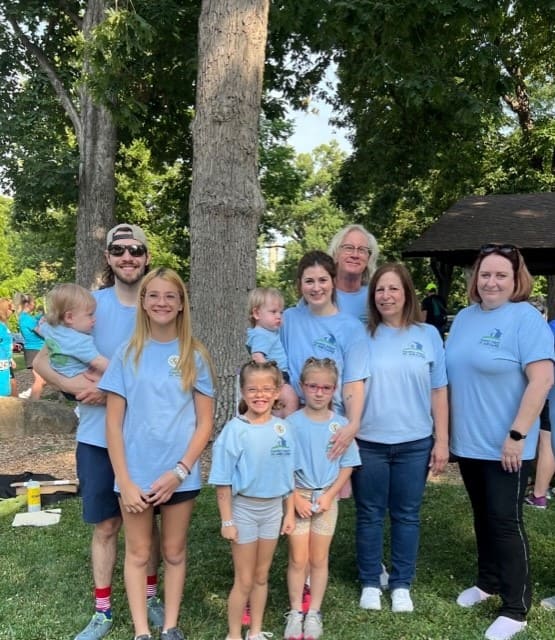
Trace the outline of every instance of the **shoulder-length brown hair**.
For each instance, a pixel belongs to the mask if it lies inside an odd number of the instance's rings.
[[[383,275],[390,272],[396,274],[400,279],[405,295],[405,303],[402,315],[402,326],[407,327],[420,322],[421,318],[418,300],[412,279],[408,270],[402,263],[387,263],[382,265],[376,270],[371,279],[368,291],[368,329],[373,336],[378,326],[382,321],[382,317],[375,303],[375,294],[378,282]]]
[[[296,284],[298,293],[302,298],[302,293],[301,289],[302,285],[302,281],[305,270],[311,267],[320,266],[328,273],[332,281],[333,286],[331,302],[336,303],[336,292],[335,288],[336,266],[332,257],[323,251],[318,250],[314,250],[305,254],[300,260],[298,264],[296,278]]]
[[[498,255],[508,260],[512,267],[514,278],[514,287],[513,292],[509,300],[512,302],[520,302],[528,300],[533,288],[533,278],[527,268],[521,253],[517,247],[513,247],[514,252],[507,253],[501,249],[512,245],[499,245],[500,250],[492,249],[495,245],[484,245],[490,249],[487,253],[481,250],[473,266],[471,275],[467,291],[469,300],[474,303],[481,303],[482,301],[477,288],[478,275],[482,261],[489,255]]]

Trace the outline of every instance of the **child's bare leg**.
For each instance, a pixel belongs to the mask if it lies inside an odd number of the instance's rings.
[[[257,552],[258,542],[241,544],[237,543],[232,543],[232,554],[234,566],[234,583],[228,598],[228,623],[229,631],[228,635],[229,639],[241,639],[241,622],[243,611],[253,587],[257,558]]]
[[[311,531],[310,538],[310,568],[311,590],[311,601],[310,608],[319,611],[321,607],[327,586],[328,578],[328,573],[329,551],[332,539],[332,536],[318,534]]]
[[[251,615],[250,635],[255,636],[261,632],[264,612],[267,598],[268,586],[268,576],[277,543],[277,539],[260,539],[259,537],[257,546],[256,565],[252,590],[250,595]]]
[[[294,533],[289,536],[289,560],[287,574],[288,589],[291,609],[297,611],[302,611],[302,597],[309,559],[309,547],[310,535],[308,529],[301,534]]]

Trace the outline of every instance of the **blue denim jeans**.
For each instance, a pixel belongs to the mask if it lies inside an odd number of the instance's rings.
[[[432,436],[414,441],[389,445],[358,440],[362,465],[352,474],[352,485],[356,508],[356,547],[359,576],[362,587],[379,587],[383,549],[383,534],[385,517],[388,509],[391,523],[391,568],[389,582],[389,588],[409,588],[414,578],[419,541],[420,519],[420,509],[424,492],[433,440]]]

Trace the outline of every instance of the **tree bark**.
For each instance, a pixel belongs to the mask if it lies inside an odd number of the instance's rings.
[[[115,161],[117,149],[117,130],[111,114],[107,108],[94,102],[84,83],[80,89],[81,111],[81,136],[79,140],[80,163],[79,168],[79,198],[77,216],[76,243],[75,249],[76,259],[76,281],[86,287],[98,286],[105,262],[103,254],[106,233],[115,223]],[[103,0],[89,0],[83,22],[83,33],[85,40],[90,38],[93,29],[105,19],[105,4]],[[86,57],[84,63],[84,74],[90,70]]]
[[[196,113],[193,125],[193,170],[190,203],[191,265],[190,285],[192,314],[195,333],[207,346],[214,360],[219,380],[216,423],[219,427],[234,413],[236,378],[239,365],[247,359],[245,344],[247,293],[256,283],[256,251],[258,223],[265,207],[258,180],[258,156],[259,122],[269,5],[269,0],[203,0],[199,26],[199,58],[197,84]]]

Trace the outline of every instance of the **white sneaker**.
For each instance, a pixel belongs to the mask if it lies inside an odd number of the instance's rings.
[[[31,395],[31,388],[28,389],[19,393],[18,397],[22,399],[29,399]]]
[[[364,587],[362,590],[359,606],[363,609],[370,610],[381,610],[381,599],[382,593],[380,589],[375,587]]]
[[[527,621],[519,621],[503,616],[499,616],[485,632],[485,638],[488,640],[509,640],[518,633],[524,629],[527,625]]]
[[[485,592],[476,586],[468,588],[459,594],[456,601],[459,606],[466,608],[472,607],[477,604],[489,598],[492,594]]]
[[[391,596],[392,600],[392,612],[398,613],[403,612],[413,612],[414,608],[412,600],[410,596],[409,590],[405,588],[397,588],[392,590]]]
[[[389,587],[389,574],[384,564],[382,563],[381,565],[382,571],[379,578],[380,584],[380,588],[381,586],[382,590],[387,590]]]

